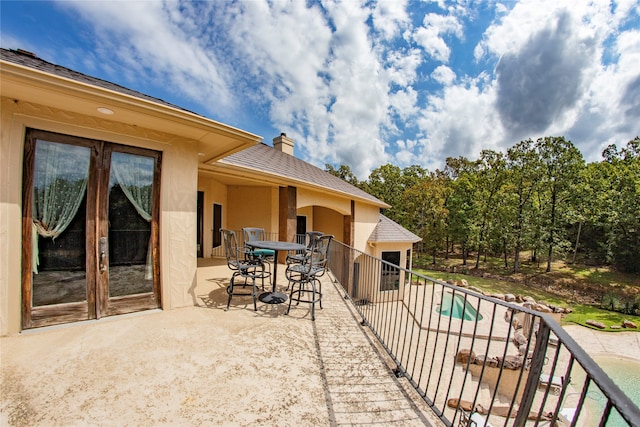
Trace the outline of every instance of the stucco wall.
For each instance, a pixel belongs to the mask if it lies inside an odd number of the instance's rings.
[[[200,174],[198,177],[198,191],[202,191],[204,194],[203,219],[203,258],[211,257],[212,253],[213,233],[219,233],[219,230],[213,230],[213,204],[219,204],[222,208],[222,218],[224,222],[227,215],[226,209],[227,203],[227,186],[212,178]]]
[[[336,240],[341,241],[343,240],[343,215],[340,213],[322,206],[315,206],[313,209],[313,214],[315,230],[325,232],[323,233],[333,235]]]
[[[354,247],[370,255],[375,255],[372,248],[368,244],[368,240],[371,234],[377,225],[380,217],[380,209],[377,207],[361,203],[355,203],[355,215],[354,238]]]
[[[25,129],[27,127],[151,149],[163,152],[161,187],[160,239],[162,302],[163,308],[173,308],[193,304],[193,292],[196,282],[196,247],[194,243],[196,234],[197,141],[181,139],[175,136],[117,122],[95,118],[31,103],[18,102],[2,97],[0,168],[2,178],[0,184],[0,334],[16,333],[21,329],[21,217],[22,163]]]
[[[229,186],[227,192],[226,215],[223,215],[223,226],[233,230],[239,230],[245,227],[255,227],[264,228],[267,233],[276,233],[278,230],[278,191],[277,187],[257,186]]]

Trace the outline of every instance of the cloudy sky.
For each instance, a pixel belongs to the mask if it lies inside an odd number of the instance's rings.
[[[149,94],[211,118],[262,136],[267,144],[282,131],[295,140],[297,156],[318,166],[347,164],[362,180],[375,168],[388,162],[402,167],[418,164],[431,170],[442,167],[447,156],[477,158],[482,149],[504,150],[524,139],[560,135],[572,141],[589,161],[600,161],[602,149],[613,142],[621,147],[640,133],[640,6],[638,0],[602,1],[595,0],[413,1],[216,0],[196,1],[1,1],[1,47],[28,50],[49,61]]]

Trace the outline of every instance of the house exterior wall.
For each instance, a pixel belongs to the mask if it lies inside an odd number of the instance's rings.
[[[227,194],[226,213],[223,217],[222,223],[227,228],[234,230],[239,230],[245,227],[257,227],[264,228],[267,233],[274,233],[278,231],[278,188],[274,187],[258,186],[229,186],[227,190]]]
[[[378,207],[361,203],[356,203],[355,207],[354,242],[354,247],[359,250],[370,255],[374,255],[372,247],[368,244],[368,240],[377,225],[380,218],[380,210]]]
[[[4,335],[21,331],[21,296],[22,194],[22,167],[25,131],[27,127],[155,150],[163,152],[162,162],[160,204],[160,256],[162,295],[162,307],[166,309],[184,306],[193,304],[193,296],[189,293],[196,285],[196,203],[198,154],[196,141],[180,138],[176,136],[118,122],[91,117],[34,103],[18,101],[1,97],[0,168],[2,178],[0,182],[0,334]]]
[[[336,240],[342,241],[343,231],[343,217],[340,213],[323,206],[314,206],[313,211],[314,225],[316,230],[321,231],[324,233],[333,235]]]
[[[227,216],[226,208],[227,206],[227,187],[214,179],[201,175],[198,176],[198,191],[202,191],[204,194],[203,219],[203,257],[207,258],[212,256],[213,240],[213,233],[219,233],[219,230],[213,230],[213,204],[219,204],[222,208],[222,215],[223,221]]]
[[[407,251],[412,250],[412,243],[406,242],[378,242],[369,246],[372,247],[371,255],[377,258],[382,259],[383,252],[400,252],[400,262],[399,267],[404,268],[407,264]],[[379,282],[377,289],[370,288],[366,296],[371,301],[386,301],[402,299],[404,297],[405,283],[406,278],[404,270],[399,270],[399,286],[397,290],[391,290],[381,291],[379,288]],[[409,259],[409,263],[411,264],[411,259]],[[379,270],[377,274],[381,273]]]

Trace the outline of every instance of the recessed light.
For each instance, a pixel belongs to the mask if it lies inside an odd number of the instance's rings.
[[[114,113],[114,111],[108,108],[103,107],[99,107],[98,109],[97,107],[97,111],[103,114],[108,115],[113,115]]]

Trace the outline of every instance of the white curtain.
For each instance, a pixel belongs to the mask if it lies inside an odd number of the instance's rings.
[[[38,274],[39,257],[38,242],[39,236],[55,238],[65,231],[75,216],[85,194],[88,178],[90,155],[90,149],[86,147],[68,145],[38,140],[36,148],[34,178],[33,201],[32,271]]]
[[[133,205],[140,216],[148,222],[152,220],[152,195],[153,181],[154,159],[150,157],[141,156],[118,152],[114,152],[112,156],[111,167],[115,180],[120,186],[126,197]],[[147,257],[145,271],[145,279],[150,281],[153,277],[152,266],[152,247],[150,238],[148,246]]]

